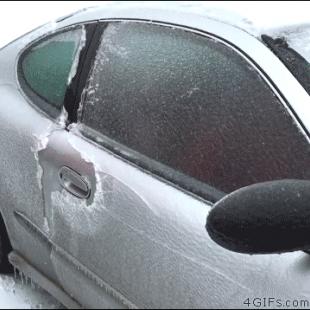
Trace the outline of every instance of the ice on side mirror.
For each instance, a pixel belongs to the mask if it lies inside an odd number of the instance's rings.
[[[241,253],[254,254],[265,254],[291,252],[293,251],[310,249],[310,181],[304,180],[280,180],[255,184],[238,190],[228,195],[215,204],[215,205],[208,215],[206,228],[211,238],[219,245],[229,250]]]

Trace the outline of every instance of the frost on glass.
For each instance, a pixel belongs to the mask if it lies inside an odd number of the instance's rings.
[[[40,43],[32,48],[27,53],[22,63],[23,74],[27,83],[34,92],[45,99],[49,102],[57,107],[61,106],[64,100],[66,90],[68,84],[75,75],[78,61],[79,54],[85,43],[85,31],[82,27],[78,29],[58,34]]]
[[[109,25],[105,31],[87,90],[83,120],[88,126],[124,145],[163,164],[223,191],[228,192],[250,184],[268,180],[290,178],[309,179],[310,170],[303,168],[310,165],[309,146],[307,140],[299,132],[296,125],[282,104],[255,70],[238,54],[223,44],[204,37],[181,30],[156,25],[122,22]]]
[[[79,44],[78,45],[77,49],[75,52],[74,60],[72,65],[71,69],[67,82],[67,83],[69,86],[72,80],[75,76],[76,75],[79,62],[79,57],[81,52],[85,46],[86,42],[86,31],[84,26],[83,25]]]

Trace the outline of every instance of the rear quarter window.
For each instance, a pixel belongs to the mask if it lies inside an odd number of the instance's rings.
[[[51,109],[60,110],[63,104],[67,88],[72,74],[71,70],[74,70],[73,66],[80,46],[83,35],[83,30],[81,26],[79,28],[59,33],[44,39],[27,49],[21,57],[19,68],[23,83],[23,89],[31,93],[34,103],[39,104],[45,110],[51,111]],[[40,99],[44,99],[43,104]]]

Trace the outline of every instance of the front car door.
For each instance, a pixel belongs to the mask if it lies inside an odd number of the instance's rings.
[[[59,280],[66,291],[86,307],[152,307],[195,308],[235,306],[242,307],[245,298],[274,295],[283,298],[306,296],[309,283],[301,266],[303,258],[299,252],[281,256],[269,256],[250,257],[226,251],[213,243],[206,234],[205,221],[212,204],[225,195],[241,187],[263,181],[288,178],[309,179],[310,148],[308,138],[283,102],[268,85],[260,72],[243,56],[224,42],[209,35],[163,24],[128,21],[116,21],[102,24],[103,35],[82,97],[77,124],[69,126],[69,131],[54,132],[50,137],[47,148],[40,153],[44,173],[43,178],[45,203],[52,245],[52,261]]]

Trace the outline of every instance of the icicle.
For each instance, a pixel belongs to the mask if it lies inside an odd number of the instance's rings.
[[[34,283],[32,279],[30,279],[31,287],[34,291],[35,287]]]
[[[18,272],[16,267],[12,267],[14,268],[14,279],[17,280],[17,272]]]

